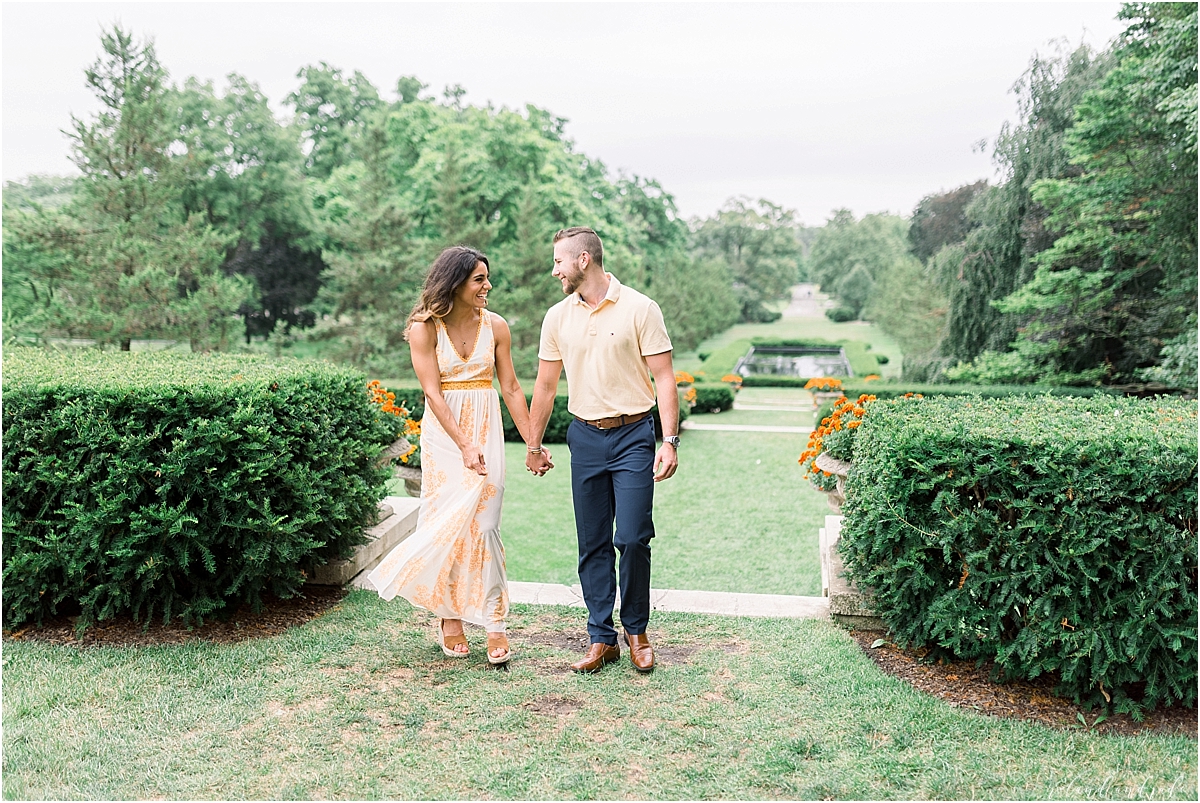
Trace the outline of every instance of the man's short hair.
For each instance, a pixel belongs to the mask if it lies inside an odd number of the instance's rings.
[[[591,257],[592,262],[599,267],[603,267],[603,247],[600,239],[593,229],[586,227],[571,227],[557,231],[552,241],[555,245],[562,240],[571,240],[572,252],[573,256],[577,258],[580,254],[586,251]]]

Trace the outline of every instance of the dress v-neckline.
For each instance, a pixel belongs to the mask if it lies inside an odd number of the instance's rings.
[[[442,327],[445,332],[450,345],[456,356],[458,356],[462,362],[468,363],[475,353],[478,347],[479,341],[483,326],[483,317],[487,310],[480,310],[480,314],[474,341],[472,348],[468,355],[465,357],[459,352],[454,344],[454,339],[450,334],[443,318],[438,319]]]

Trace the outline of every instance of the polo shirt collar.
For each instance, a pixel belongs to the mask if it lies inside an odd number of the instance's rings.
[[[614,275],[606,271],[606,275],[609,280],[609,285],[605,296],[595,309],[599,309],[606,300],[615,303],[618,301],[622,285]],[[577,291],[574,295],[577,304],[588,306]]]

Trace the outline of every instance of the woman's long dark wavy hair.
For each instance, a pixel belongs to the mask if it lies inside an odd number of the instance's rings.
[[[451,311],[455,291],[468,279],[478,263],[482,262],[490,269],[490,263],[482,252],[466,246],[454,246],[444,249],[431,266],[426,276],[421,293],[406,322],[405,337],[407,341],[412,324],[446,316]]]

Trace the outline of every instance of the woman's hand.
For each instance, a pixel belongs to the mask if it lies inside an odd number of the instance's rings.
[[[464,447],[460,447],[465,468],[485,477],[488,473],[485,463],[482,451],[478,445],[470,444]]]

